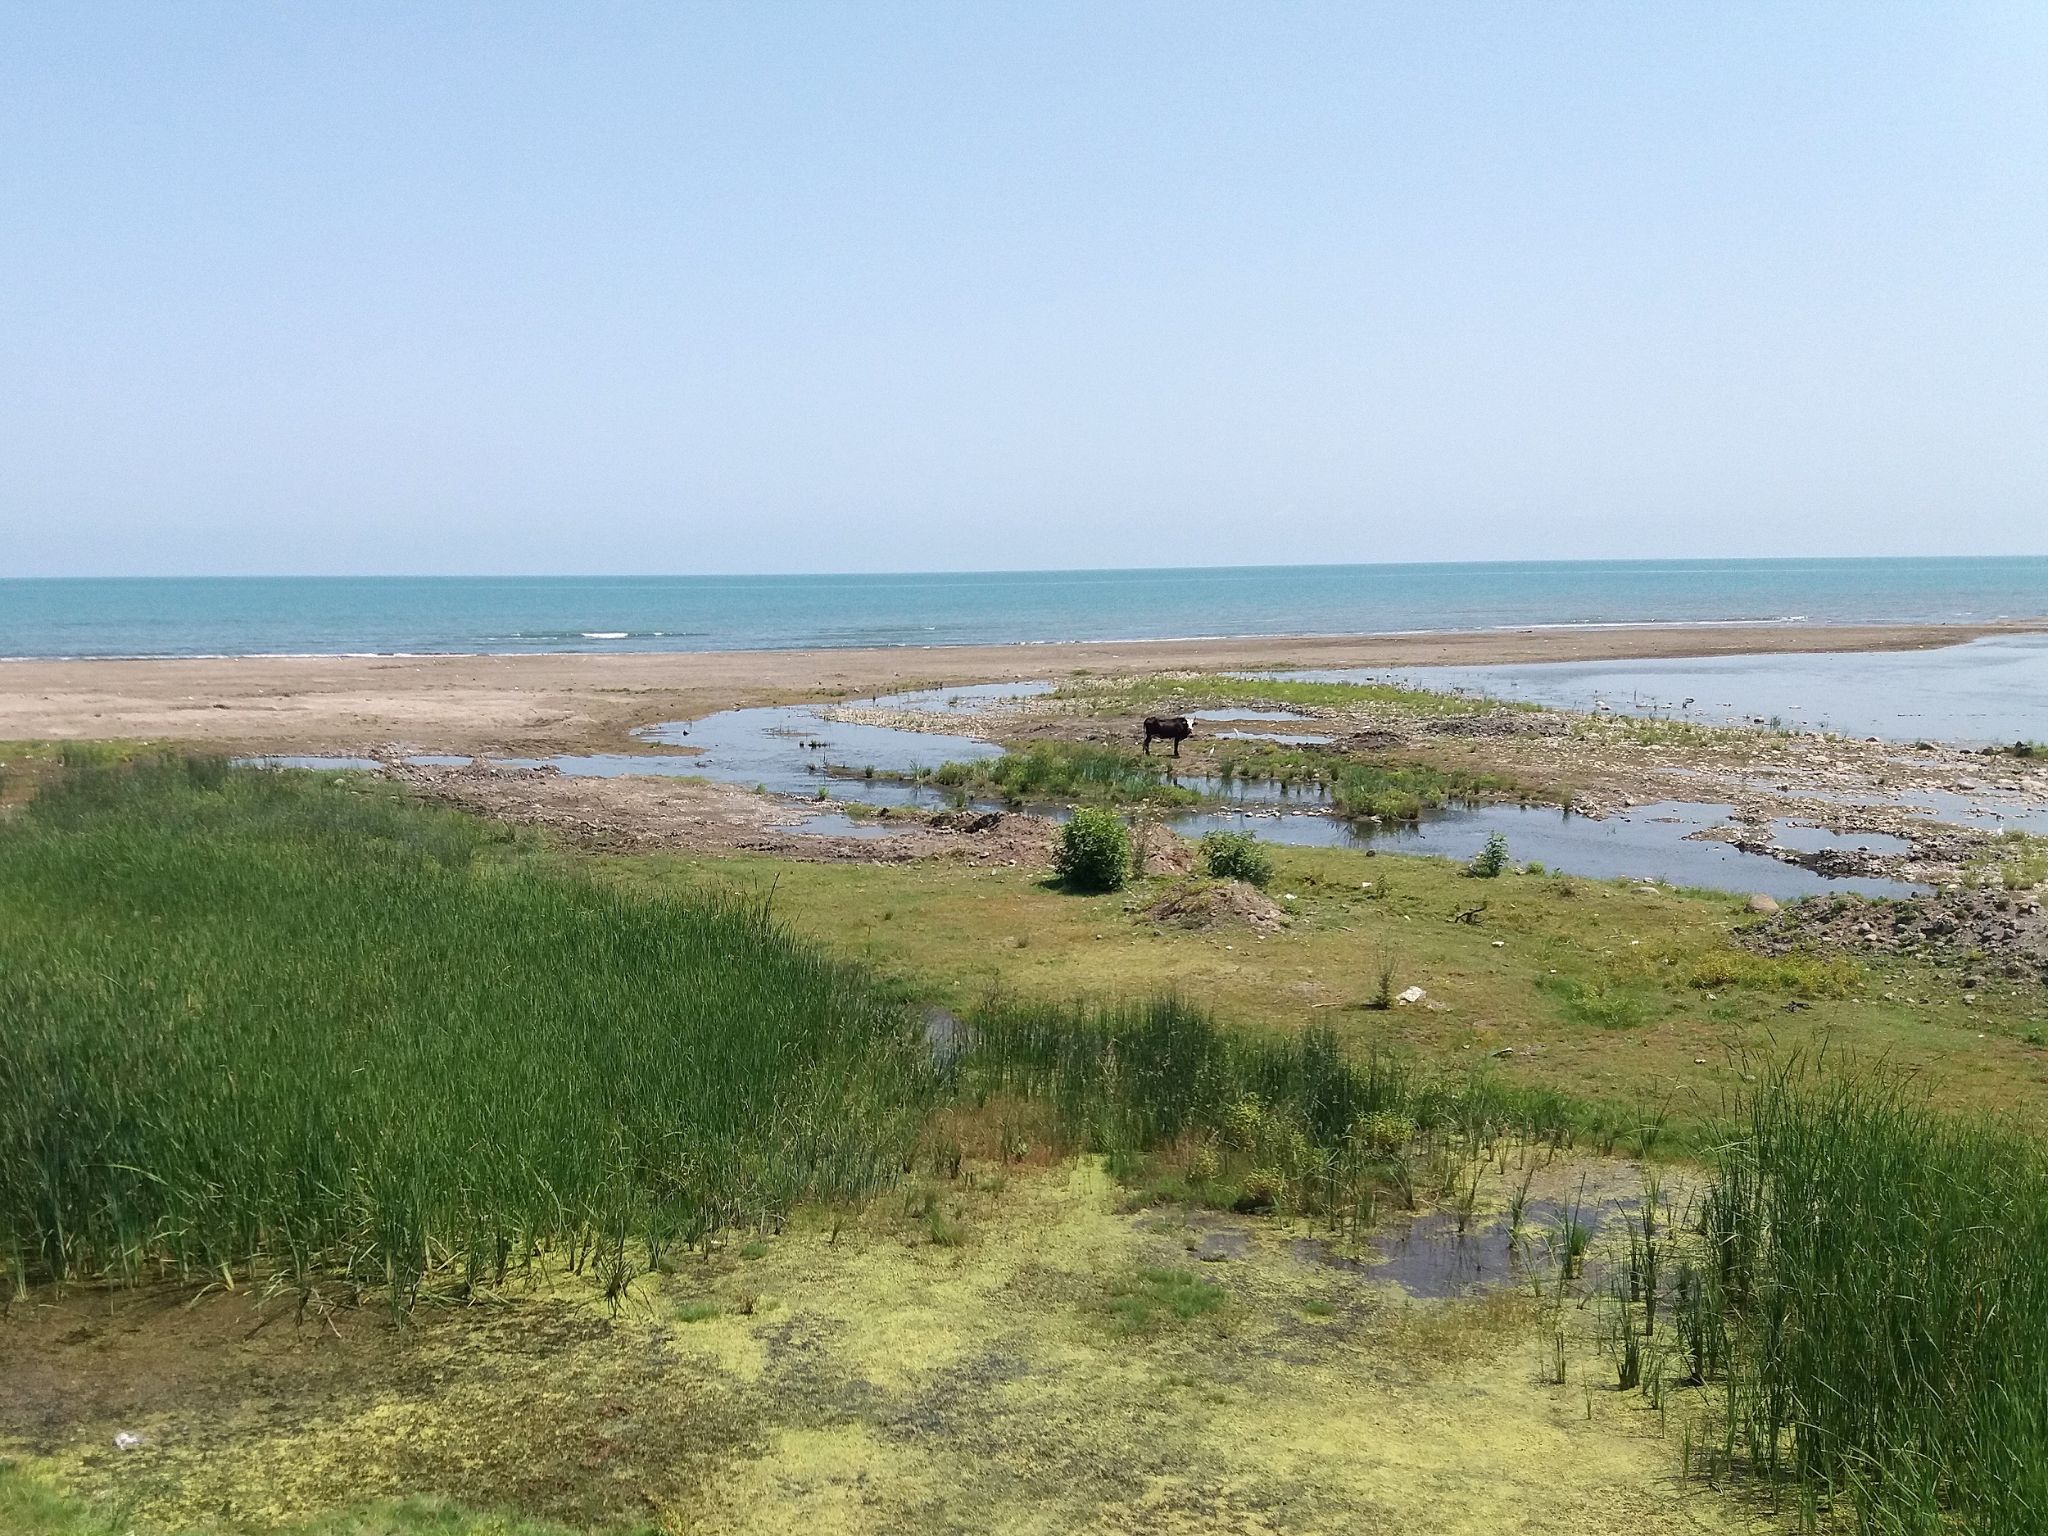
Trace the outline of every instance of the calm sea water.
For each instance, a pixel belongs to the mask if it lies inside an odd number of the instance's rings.
[[[1430,631],[1657,622],[1929,622],[2048,616],[2048,557],[1999,559],[1495,563],[909,575],[708,577],[96,579],[0,580],[0,657],[698,650],[920,645],[1270,634]]]

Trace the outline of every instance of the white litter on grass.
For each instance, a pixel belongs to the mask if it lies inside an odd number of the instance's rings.
[[[1398,994],[1395,1002],[1405,1005],[1412,1005],[1423,1001],[1427,995],[1424,989],[1419,986],[1410,986]]]
[[[114,1438],[114,1444],[117,1449],[123,1451],[131,1451],[142,1447],[146,1442],[141,1435],[131,1432],[124,1431],[116,1434]]]

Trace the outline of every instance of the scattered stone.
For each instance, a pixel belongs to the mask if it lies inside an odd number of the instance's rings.
[[[1748,899],[1747,906],[1750,912],[1762,915],[1770,915],[1778,913],[1782,910],[1781,905],[1776,899],[1766,894],[1752,894]]]
[[[1407,1005],[1413,1005],[1423,1002],[1427,996],[1426,990],[1419,986],[1412,985],[1399,993],[1395,998],[1396,1004]]]
[[[1003,820],[1002,813],[995,811],[976,811],[964,809],[933,814],[929,819],[929,825],[970,834],[980,834],[998,827]]]
[[[1959,981],[1962,990],[1978,991],[1987,968],[2015,980],[2034,975],[2048,982],[2048,916],[2035,904],[2001,891],[1950,888],[1901,901],[1838,895],[1807,899],[1737,931],[1744,945],[1767,955],[1826,948],[1957,963],[1965,967]]]

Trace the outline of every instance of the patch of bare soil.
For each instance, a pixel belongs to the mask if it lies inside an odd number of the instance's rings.
[[[1288,920],[1283,910],[1249,883],[1233,880],[1200,880],[1176,886],[1145,909],[1144,916],[1151,921],[1188,929],[1201,930],[1240,925],[1276,932]]]
[[[1962,977],[1965,988],[1976,985],[1980,976],[1996,975],[2015,980],[2037,978],[2048,983],[2048,916],[2037,893],[1993,890],[1947,890],[1900,903],[1842,895],[1798,903],[1738,932],[1742,942],[1762,953],[1773,954],[1823,947],[1962,965],[1973,973]]]
[[[474,765],[451,767],[393,764],[384,773],[432,801],[515,824],[540,827],[581,847],[620,852],[760,853],[807,861],[894,863],[940,858],[1011,867],[1049,867],[1055,828],[1042,818],[1004,813],[927,813],[911,810],[880,813],[857,824],[865,835],[800,832],[794,829],[832,806],[793,803],[732,786],[700,780],[658,776],[574,777],[551,768],[521,769]]]

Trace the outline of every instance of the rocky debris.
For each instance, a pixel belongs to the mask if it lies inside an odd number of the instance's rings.
[[[1399,1005],[1411,1006],[1424,1002],[1428,996],[1425,989],[1417,985],[1412,985],[1396,994],[1394,1001]]]
[[[1482,713],[1433,717],[1424,720],[1421,726],[1423,733],[1435,736],[1473,737],[1540,737],[1559,736],[1569,730],[1570,718],[1558,712],[1498,709]]]
[[[995,811],[962,810],[933,813],[928,819],[928,825],[969,834],[980,834],[998,828],[1003,820],[1003,813]]]
[[[1903,901],[1837,895],[1800,902],[1738,931],[1742,943],[1764,954],[1776,954],[1825,947],[1946,962],[1960,962],[2013,979],[2048,978],[2048,915],[2036,894],[1953,888]],[[1976,985],[1978,976],[1964,977],[1964,986]]]
[[[1336,745],[1343,751],[1365,752],[1394,750],[1406,745],[1409,739],[1399,732],[1385,729],[1367,729],[1352,734]]]
[[[1177,885],[1144,909],[1144,916],[1152,921],[1199,931],[1238,923],[1269,931],[1280,929],[1288,919],[1282,909],[1247,882],[1232,880],[1196,880]]]

